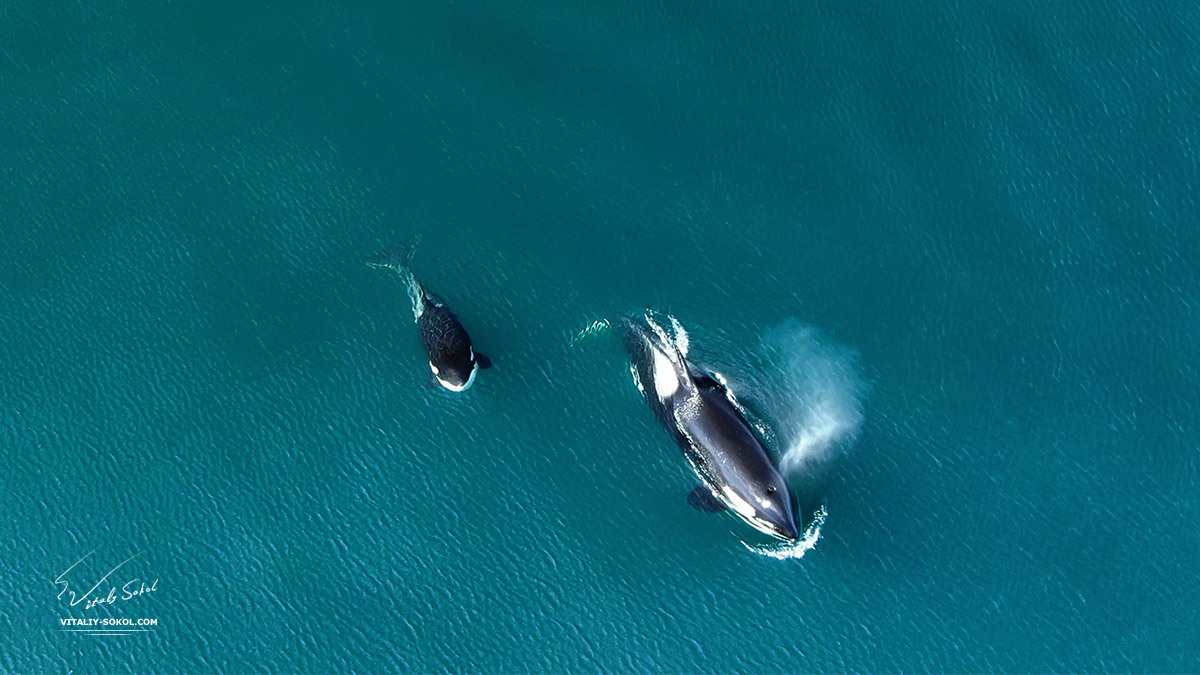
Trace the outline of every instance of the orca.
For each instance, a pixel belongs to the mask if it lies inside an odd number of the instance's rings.
[[[678,345],[648,312],[642,317],[624,317],[622,323],[624,342],[631,358],[635,381],[655,415],[683,451],[701,484],[688,495],[688,502],[696,508],[711,512],[730,510],[749,525],[768,535],[790,541],[798,539],[795,501],[789,488],[760,438],[719,376],[703,369],[687,359]]]
[[[454,392],[462,392],[472,386],[479,370],[492,367],[491,360],[484,354],[475,352],[470,336],[458,318],[437,295],[430,293],[411,271],[410,264],[416,245],[420,240],[418,236],[400,253],[394,252],[377,255],[365,261],[369,266],[394,270],[405,279],[412,302],[413,313],[433,377],[444,388]]]

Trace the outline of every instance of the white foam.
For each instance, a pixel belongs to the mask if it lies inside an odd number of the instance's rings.
[[[826,520],[827,514],[823,503],[815,513],[812,521],[806,527],[801,537],[792,542],[776,542],[768,544],[754,545],[742,541],[743,545],[751,552],[779,560],[800,559],[809,551],[813,549],[820,537],[821,528]]]
[[[662,342],[661,347],[665,349],[673,345],[678,346],[675,340],[670,337],[662,326],[657,323],[651,313],[647,312],[645,315],[645,321]]]
[[[611,328],[611,323],[607,318],[596,320],[578,332],[575,336],[571,338],[570,342],[573,346],[583,339],[591,336],[603,333]]]
[[[634,383],[638,389],[642,394],[645,394],[645,389],[641,381],[641,379],[637,369],[635,365],[631,364],[630,366],[630,370]]]
[[[673,331],[675,337],[674,342],[681,355],[685,356],[689,353],[690,343],[689,336],[687,332],[680,323],[673,315],[669,315]]]

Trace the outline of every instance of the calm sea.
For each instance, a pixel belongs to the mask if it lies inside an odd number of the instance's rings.
[[[1200,669],[1200,344],[1199,4],[1134,0],[975,2],[561,2],[81,2],[18,0],[0,3],[0,509],[0,670],[14,672],[285,671],[1195,671]],[[735,519],[697,512],[685,503],[695,478],[633,388],[623,350],[609,331],[574,339],[587,325],[650,306],[678,317],[695,353],[772,422],[774,447],[791,457],[808,520],[821,511],[805,550],[772,548]],[[414,271],[452,306],[495,365],[462,397],[431,389],[401,280],[362,265],[363,257],[421,232]],[[121,635],[92,635],[64,619],[131,619]]]

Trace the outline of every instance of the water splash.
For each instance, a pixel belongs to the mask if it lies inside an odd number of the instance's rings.
[[[573,346],[585,338],[604,333],[611,328],[611,322],[607,319],[593,320],[593,322],[578,332],[575,336],[571,338],[570,343]]]
[[[742,541],[743,544],[750,552],[780,560],[799,559],[814,548],[820,537],[821,529],[827,517],[826,507],[822,504],[814,514],[814,518],[806,527],[800,538],[793,542],[779,542],[755,545]]]
[[[687,357],[690,342],[688,334],[675,317],[669,314],[665,314],[671,326],[670,332],[665,328],[664,324],[658,321],[658,317],[664,314],[656,310],[647,309],[643,317],[647,325],[665,345],[674,345],[681,356]]]
[[[819,499],[820,474],[856,439],[863,420],[862,398],[868,386],[856,373],[857,354],[853,350],[824,340],[819,331],[796,320],[791,320],[767,332],[757,355],[761,367],[750,378],[750,388],[774,426],[780,450],[779,467],[797,489],[797,480],[806,486],[799,492]],[[780,560],[801,558],[816,545],[827,516],[826,506],[822,502],[796,542],[759,545],[743,544],[753,552]]]
[[[667,315],[671,323],[674,335],[674,341],[680,354],[686,357],[688,355],[690,347],[690,341],[688,332],[683,327],[681,323],[672,315]]]
[[[641,394],[645,395],[645,389],[637,369],[632,363],[629,368],[631,374],[635,385]]]

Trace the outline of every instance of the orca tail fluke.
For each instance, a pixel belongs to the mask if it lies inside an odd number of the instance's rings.
[[[424,289],[410,269],[410,263],[416,248],[421,239],[421,235],[416,234],[405,245],[387,250],[382,253],[372,256],[363,262],[370,267],[395,270],[405,282],[412,304],[412,310],[415,318],[419,319],[423,312],[426,302],[426,294]]]
[[[378,268],[391,269],[403,273],[409,268],[415,250],[421,239],[421,235],[417,234],[402,246],[390,248],[379,254],[369,257],[364,261],[367,266]]]

